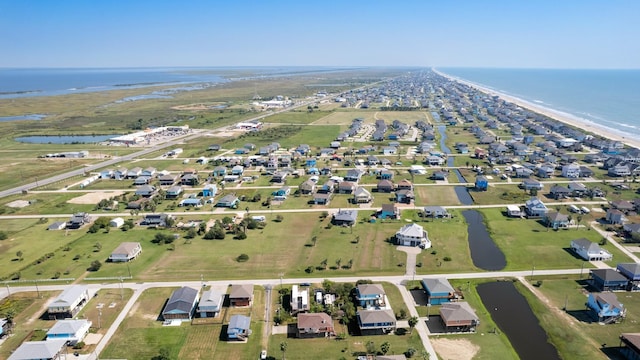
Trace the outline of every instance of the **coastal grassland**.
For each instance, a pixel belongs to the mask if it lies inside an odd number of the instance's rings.
[[[547,228],[537,220],[529,219],[512,219],[503,215],[501,209],[482,209],[481,212],[490,235],[499,248],[503,251],[507,260],[506,270],[523,270],[532,269],[533,265],[537,269],[575,269],[585,265],[590,267],[590,264],[585,262],[570,251],[570,242],[575,239],[586,238],[598,244],[602,237],[596,231],[592,231],[582,228],[577,230],[573,229],[559,230],[555,231]],[[627,262],[631,260],[613,245],[607,244],[602,247],[613,254],[613,260],[607,262],[611,267],[620,262]]]
[[[406,311],[406,305],[402,296],[402,295],[396,285],[388,282],[381,282],[388,300],[389,302],[389,306],[393,309],[395,313],[399,313],[400,310],[403,309]]]
[[[487,162],[483,159],[478,159],[470,155],[472,153],[470,152],[469,154],[463,155],[457,155],[453,156],[454,160],[454,166],[459,167],[464,167],[471,166],[475,165],[484,167],[487,166]],[[468,181],[470,181],[474,178],[469,178]]]
[[[65,192],[41,192],[39,193],[31,192],[25,195],[20,194],[9,196],[2,199],[3,210],[5,215],[12,215],[67,214],[71,214],[75,212],[86,211],[90,211],[94,208],[95,204],[73,204],[66,201],[82,195],[81,193]],[[20,208],[14,208],[8,207],[5,205],[15,200],[20,200],[29,201],[30,205]]]
[[[429,238],[432,243],[432,248],[424,250],[418,255],[416,261],[423,265],[416,268],[416,274],[448,273],[463,272],[470,272],[479,270],[473,264],[471,258],[467,238],[467,226],[464,219],[457,210],[449,210],[453,217],[448,219],[423,219],[416,216],[412,217],[411,212],[405,210],[403,213],[403,218],[411,218],[420,225],[427,231]],[[444,261],[445,257],[450,258],[450,261]],[[398,223],[397,228],[403,225]]]
[[[321,147],[327,147],[336,137],[340,131],[340,126],[335,125],[317,126],[284,125],[282,126],[267,129],[257,132],[248,132],[234,139],[229,139],[223,143],[223,147],[230,149],[242,147],[244,144],[253,143],[258,148],[261,146],[267,145],[273,142],[279,142],[282,147],[287,148],[298,146],[300,144],[312,144]]]
[[[454,205],[461,205],[456,194],[453,186],[439,185],[437,186],[414,186],[414,193],[416,197],[416,206],[435,205],[441,206]]]
[[[225,338],[226,325],[219,324],[205,325],[192,325],[186,321],[179,326],[171,326],[163,327],[160,318],[163,306],[175,288],[153,288],[144,291],[104,351],[100,356],[114,358],[149,358],[158,354],[160,349],[167,348],[172,358],[194,359],[199,358],[248,359],[258,355],[260,351],[260,339],[262,334],[264,301],[264,291],[258,287],[254,291],[254,301],[251,309],[230,309],[226,311],[227,315],[236,310],[245,315],[251,315],[251,329],[253,334],[246,343],[226,343]],[[223,322],[228,323],[228,315]]]
[[[481,205],[513,204],[522,204],[531,198],[530,192],[519,188],[518,183],[506,184],[490,184],[486,191],[477,191],[473,189],[469,189],[469,193],[474,200],[474,204]],[[469,181],[476,181],[473,179],[466,179]]]
[[[91,163],[96,160],[84,159],[39,159],[35,158],[29,159],[18,159],[7,157],[0,160],[0,189],[13,187],[32,182],[36,182],[38,178],[43,179],[58,174],[76,169],[81,166]]]
[[[459,142],[461,143],[465,143],[468,145],[470,153],[474,152],[476,146],[478,146],[478,140],[475,135],[470,132],[459,126],[446,126],[446,132],[447,137],[445,141],[445,145],[450,149],[452,153],[456,153],[455,144]],[[436,128],[436,131],[439,135],[439,132]]]
[[[477,329],[476,333],[449,335],[429,335],[435,339],[441,338],[454,339],[464,339],[478,346],[479,350],[474,359],[484,360],[487,359],[519,359],[505,334],[501,332],[492,332],[497,326],[492,319],[490,314],[484,306],[476,290],[476,286],[490,280],[477,279],[459,280],[450,280],[450,282],[453,287],[462,291],[464,297],[463,301],[467,301],[480,320],[480,324]],[[416,308],[421,316],[426,316],[428,312],[431,316],[439,314],[440,306],[431,306],[428,311],[426,306],[417,306]],[[407,283],[407,289],[422,288],[420,282],[418,280]],[[429,321],[440,321],[436,317]]]
[[[331,114],[333,112],[325,111],[315,110],[311,112],[301,108],[300,110],[292,110],[287,112],[275,114],[267,117],[262,120],[266,123],[296,124],[310,124],[315,122],[319,119],[323,118]]]
[[[340,109],[342,110],[337,110],[315,121],[312,125],[338,125],[349,126],[355,118],[360,118],[364,119],[365,123],[372,123],[375,121],[374,116],[376,112],[372,110],[358,110],[352,109],[344,110]]]
[[[525,297],[551,342],[556,347],[562,359],[608,359],[610,352],[604,353],[601,348],[602,344],[612,347],[619,345],[619,335],[624,332],[637,332],[637,323],[640,319],[640,293],[617,293],[619,301],[627,308],[627,318],[621,324],[600,325],[591,318],[585,310],[586,295],[582,290],[581,281],[574,277],[556,278],[541,278],[535,277],[534,281],[543,280],[543,285],[536,289],[543,294],[551,301],[546,303],[537,295],[528,290],[521,283],[516,283],[516,287]],[[557,315],[567,301],[567,318]]]
[[[43,332],[36,332],[35,329],[44,329],[51,326],[51,321],[38,319],[43,314],[40,312],[47,303],[51,301],[53,296],[58,294],[58,292],[49,292],[41,291],[39,298],[37,292],[25,292],[13,293],[0,301],[0,316],[4,317],[7,311],[13,311],[15,315],[14,320],[14,327],[11,336],[5,337],[3,342],[0,346],[0,358],[7,359],[15,349],[18,348],[23,341],[34,340],[45,340],[41,338],[34,338],[34,335],[39,336]]]
[[[283,341],[287,343],[287,350],[285,354],[286,358],[291,359],[301,359],[316,360],[350,358],[355,358],[358,354],[363,355],[366,353],[366,345],[369,341],[373,342],[379,351],[381,343],[388,342],[390,345],[389,355],[394,354],[402,354],[409,348],[417,349],[415,357],[419,357],[424,348],[416,330],[411,334],[407,333],[403,335],[392,334],[387,336],[376,335],[370,336],[364,336],[352,335],[348,336],[343,340],[337,340],[334,338],[317,338],[309,339],[289,338],[285,335],[272,335],[269,340],[268,354],[274,359],[278,358],[283,354],[280,350],[280,345]],[[336,322],[333,323],[337,333],[342,333],[344,327]]]

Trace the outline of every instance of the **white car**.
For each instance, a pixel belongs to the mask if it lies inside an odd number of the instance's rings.
[[[262,350],[260,354],[260,359],[263,360],[267,359],[267,350]]]

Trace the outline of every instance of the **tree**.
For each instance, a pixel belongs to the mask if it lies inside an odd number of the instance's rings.
[[[288,345],[286,341],[284,341],[280,343],[280,350],[282,351],[283,355],[283,360],[285,359],[285,355],[287,350]]]
[[[537,196],[538,192],[538,190],[536,189],[530,189],[530,195],[533,197]]]
[[[162,348],[159,350],[159,354],[151,358],[151,360],[170,360],[170,353],[168,349],[166,348]]]
[[[94,252],[99,252],[102,248],[102,247],[101,243],[97,242],[94,245]]]
[[[101,267],[101,262],[97,260],[94,260],[87,269],[87,271],[89,271],[93,272],[98,271]]]
[[[241,254],[235,259],[239,262],[245,262],[249,260],[249,255],[242,253],[244,254]]]
[[[338,258],[336,261],[336,267],[339,269],[341,266],[342,261],[341,258]]]
[[[576,230],[578,229],[583,218],[582,215],[578,215],[576,218],[577,223]]]
[[[317,240],[317,236],[313,236],[311,240],[314,247],[315,247]]]
[[[17,258],[21,261],[23,260],[23,251],[17,251],[16,254]]]
[[[383,355],[386,355],[390,349],[390,343],[385,341],[385,342],[381,344],[381,351]]]
[[[411,334],[413,330],[418,323],[419,321],[418,317],[414,316],[412,316],[412,317],[408,319],[408,324],[410,328],[410,334]]]
[[[350,270],[352,268],[353,264],[353,259],[350,259],[348,262],[347,266]]]
[[[190,228],[185,236],[186,238],[191,239],[195,238],[197,235],[197,233],[195,229],[194,228]]]
[[[325,270],[326,270],[328,262],[329,261],[325,258],[326,259],[323,259],[320,263],[321,267],[322,265]]]
[[[0,240],[6,240],[8,237],[7,233],[3,231],[0,231]]]
[[[278,214],[277,216],[276,214],[275,221],[278,222],[282,222],[284,218],[283,217],[282,215]]]

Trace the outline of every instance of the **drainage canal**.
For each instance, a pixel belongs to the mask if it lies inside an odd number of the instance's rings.
[[[481,269],[489,271],[498,271],[503,269],[506,265],[506,260],[503,252],[497,246],[489,234],[483,221],[483,217],[477,210],[464,210],[462,213],[468,225],[468,241],[472,260],[475,266]]]

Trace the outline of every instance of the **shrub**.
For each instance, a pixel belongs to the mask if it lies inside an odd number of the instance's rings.
[[[451,257],[447,256],[446,255],[443,259],[443,261],[444,261],[448,262],[452,260]]]
[[[87,269],[87,271],[89,271],[93,272],[98,271],[101,267],[102,265],[100,261],[96,260],[95,259]]]
[[[8,237],[7,233],[3,231],[0,231],[0,240],[6,240]]]
[[[80,349],[84,348],[85,344],[84,342],[80,341],[76,343],[73,347],[75,349]]]
[[[235,259],[239,262],[245,262],[249,260],[249,256],[246,254],[241,254]]]
[[[247,238],[247,235],[243,232],[238,233],[235,237],[235,238],[239,240],[243,240]]]
[[[305,272],[311,274],[309,273],[313,273],[314,269],[314,266],[308,266],[305,270]]]

